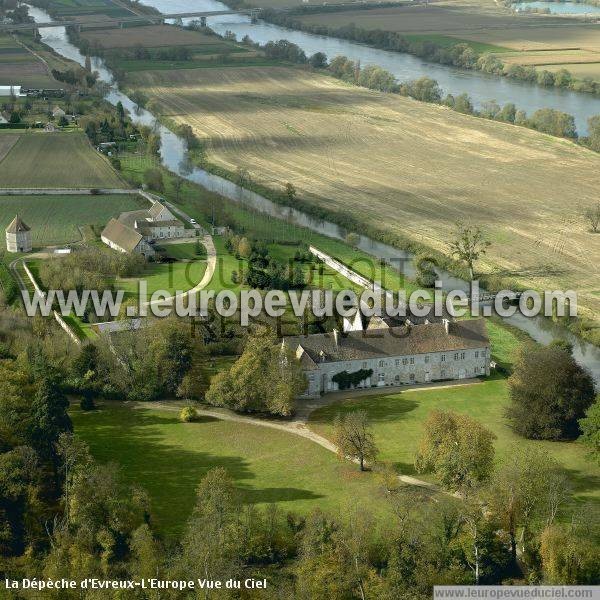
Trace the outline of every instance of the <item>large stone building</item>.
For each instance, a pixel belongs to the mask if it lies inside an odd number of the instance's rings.
[[[340,389],[333,377],[344,372],[349,374],[372,371],[357,387],[382,387],[460,379],[489,375],[490,361],[490,345],[484,319],[470,319],[465,321],[432,323],[376,328],[342,334],[336,331],[330,334],[317,334],[284,338],[282,344],[290,348],[298,358],[308,380],[308,388],[302,397],[312,397]]]
[[[17,214],[13,220],[6,229],[6,247],[8,252],[15,253],[22,253],[31,252],[32,248],[31,233],[30,229],[20,217]]]
[[[148,258],[156,255],[151,243],[155,241],[182,238],[186,237],[186,232],[183,222],[177,219],[168,208],[159,202],[155,202],[150,209],[126,212],[122,213],[117,219],[112,219],[106,226],[101,235],[102,241],[114,249],[124,252],[136,252],[142,254]]]

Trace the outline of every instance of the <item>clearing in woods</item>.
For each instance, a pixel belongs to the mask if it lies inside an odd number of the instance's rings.
[[[94,188],[119,188],[128,187],[117,175],[106,158],[95,151],[84,134],[75,132],[63,133],[46,133],[45,132],[25,133],[18,136],[18,140],[0,162],[0,187],[29,188],[67,188],[71,187]],[[5,136],[12,138],[17,135],[13,132],[0,133],[0,148],[3,147]]]
[[[280,190],[291,181],[301,199],[334,212],[349,214],[380,230],[388,230],[446,253],[456,221],[470,220],[484,227],[493,245],[478,266],[481,271],[496,272],[538,289],[573,289],[579,292],[579,305],[598,313],[600,306],[598,267],[600,259],[600,236],[590,233],[580,214],[595,203],[600,182],[600,156],[566,141],[522,128],[463,115],[445,108],[342,84],[335,79],[293,68],[280,67],[242,68],[140,72],[129,79],[129,85],[139,88],[156,100],[157,111],[180,123],[189,123],[206,142],[208,161],[234,172],[239,166],[248,170],[254,181]]]

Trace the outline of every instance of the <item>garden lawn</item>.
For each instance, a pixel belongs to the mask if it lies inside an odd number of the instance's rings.
[[[147,282],[148,296],[159,290],[163,290],[173,295],[177,292],[185,292],[195,287],[201,280],[206,269],[206,260],[195,260],[191,261],[170,263],[147,263],[143,273],[134,278],[123,279],[117,278],[114,283],[118,289],[124,290],[126,299],[132,296],[137,298],[138,284],[143,279]]]
[[[0,196],[0,230],[3,231],[18,213],[31,229],[33,246],[59,244],[78,241],[83,237],[77,226],[94,225],[102,228],[109,220],[122,212],[147,208],[147,202],[134,195],[112,195],[53,196]],[[1,235],[0,247],[5,247],[5,236]],[[2,163],[0,163],[0,173],[2,170]]]
[[[76,433],[89,444],[94,457],[102,463],[113,462],[120,465],[123,478],[128,482],[142,487],[149,493],[155,522],[159,531],[166,534],[179,534],[193,508],[197,485],[209,469],[223,466],[233,478],[244,502],[262,505],[277,503],[283,512],[292,511],[306,513],[317,507],[337,513],[345,506],[362,505],[381,512],[386,510],[373,474],[359,472],[355,466],[338,460],[334,454],[299,436],[258,426],[229,422],[206,418],[196,423],[180,423],[177,411],[146,408],[135,409],[115,403],[101,405],[98,411],[86,413],[75,407],[71,412]]]
[[[179,260],[191,260],[206,259],[206,248],[200,243],[199,247],[193,242],[189,243],[173,244],[165,244],[163,247],[169,257]],[[200,238],[197,240],[200,242]]]
[[[495,377],[479,383],[436,389],[421,389],[378,395],[347,398],[311,413],[309,428],[330,438],[333,432],[332,424],[336,414],[362,409],[367,411],[373,430],[376,444],[380,450],[380,459],[394,463],[401,473],[414,474],[414,458],[423,430],[423,424],[431,410],[448,410],[466,414],[477,420],[496,434],[495,448],[498,462],[502,461],[511,451],[514,444],[522,448],[540,448],[558,461],[567,472],[577,501],[582,502],[590,501],[600,505],[600,468],[587,457],[584,447],[580,443],[530,441],[519,437],[509,428],[504,412],[509,400],[507,384],[505,378]]]

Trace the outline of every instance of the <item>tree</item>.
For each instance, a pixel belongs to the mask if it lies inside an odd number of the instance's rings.
[[[309,63],[312,68],[317,69],[322,69],[327,67],[327,57],[323,52],[318,52],[314,54],[309,58]]]
[[[144,173],[144,182],[149,189],[154,190],[160,192],[164,192],[164,184],[162,172],[159,168],[148,168]]]
[[[588,132],[589,130],[587,141],[591,149],[600,152],[600,115],[596,115],[588,119]]]
[[[534,112],[530,119],[530,123],[533,128],[539,131],[552,135],[569,138],[576,138],[577,136],[574,117],[566,113],[554,109],[544,108]]]
[[[487,248],[492,244],[485,239],[484,235],[481,229],[477,226],[466,224],[459,222],[456,227],[454,238],[450,244],[452,255],[467,263],[469,269],[471,281],[474,279],[474,263],[483,255],[487,252]]]
[[[430,255],[422,254],[415,257],[416,276],[416,280],[418,284],[424,287],[433,287],[438,277],[435,267],[435,261]]]
[[[559,346],[529,347],[522,349],[517,357],[512,376],[508,379],[509,393],[511,402],[507,409],[507,416],[516,432],[527,438],[553,440],[575,439],[580,433],[578,423],[594,400],[595,393],[593,380],[590,374],[576,362],[572,355]]]
[[[585,208],[583,215],[585,219],[588,223],[593,233],[598,233],[600,230],[600,201],[597,201],[596,204],[591,207]]]
[[[598,396],[595,402],[585,411],[585,417],[579,420],[579,426],[582,432],[580,439],[590,450],[591,456],[600,463],[600,396]]]
[[[454,109],[458,112],[465,114],[473,114],[474,110],[472,102],[469,96],[465,92],[455,98]]]
[[[361,471],[365,471],[365,461],[373,461],[376,459],[378,452],[369,423],[366,411],[361,410],[349,412],[342,417],[339,413],[334,420],[334,442],[338,449],[338,453],[341,458],[350,458],[353,460],[358,461]]]
[[[237,249],[237,256],[248,259],[252,253],[252,246],[249,240],[244,236],[239,242]]]
[[[529,548],[532,531],[538,523],[538,529],[552,524],[560,507],[568,498],[568,490],[565,475],[559,465],[542,450],[514,445],[506,454],[500,466],[493,476],[487,494],[489,509],[509,535],[512,558],[516,561],[517,553],[517,532],[521,529],[521,540],[522,552],[526,553]]]
[[[186,579],[192,571],[200,573],[202,578],[224,581],[231,578],[236,579],[241,575],[242,566],[241,557],[243,550],[243,538],[239,521],[240,502],[232,480],[224,468],[220,467],[209,470],[198,486],[195,506],[191,517],[188,522],[181,544],[181,553],[175,560],[169,579]],[[214,596],[205,594],[206,599]]]
[[[180,413],[179,417],[181,421],[185,423],[189,423],[198,420],[198,415],[197,411],[194,406],[189,405],[184,407],[183,407]]]
[[[285,185],[285,192],[286,198],[289,203],[293,203],[295,201],[297,192],[295,187],[292,183],[288,182]]]
[[[147,96],[142,92],[138,90],[134,90],[129,96],[132,101],[136,106],[137,109],[143,108],[146,104],[148,100]]]
[[[424,426],[424,431],[415,460],[415,465],[418,472],[433,471],[445,487],[465,493],[488,479],[493,469],[494,455],[493,442],[497,437],[477,421],[466,415],[445,411],[434,410],[430,412]]]
[[[206,401],[212,405],[225,406],[237,411],[246,412],[265,412],[286,417],[292,413],[295,398],[306,389],[307,382],[299,363],[294,354],[287,348],[283,348],[274,335],[266,329],[262,328],[249,336],[243,354],[229,370],[220,372],[212,381],[206,395]]]
[[[354,232],[350,232],[346,234],[345,239],[346,243],[351,246],[356,247],[357,247],[360,241],[360,236]]]

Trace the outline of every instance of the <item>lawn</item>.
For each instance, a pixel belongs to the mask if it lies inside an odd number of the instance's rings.
[[[165,534],[176,534],[180,532],[193,507],[196,487],[206,471],[217,466],[226,468],[235,481],[244,502],[262,505],[277,503],[284,513],[290,511],[305,513],[318,507],[338,514],[344,506],[366,505],[378,511],[386,510],[372,474],[360,474],[355,466],[339,461],[334,454],[299,436],[261,427],[206,418],[196,423],[184,424],[179,421],[177,412],[152,408],[135,409],[115,403],[102,405],[100,411],[85,413],[74,407],[71,412],[76,432],[90,445],[93,455],[101,462],[115,462],[121,466],[121,473],[126,480],[147,490],[151,499],[153,513],[158,530]]]
[[[18,213],[31,229],[33,246],[62,244],[81,240],[82,235],[77,226],[94,225],[100,227],[106,224],[108,220],[124,211],[138,210],[147,206],[147,202],[134,195],[109,195],[53,196],[0,196],[0,231],[4,231],[6,227]],[[5,247],[5,238],[3,235],[0,239],[0,247]],[[3,168],[0,163],[0,173]]]
[[[332,215],[335,220],[358,219],[368,229],[396,236],[408,243],[421,244],[447,255],[457,220],[466,220],[482,227],[493,244],[477,265],[480,273],[501,273],[505,280],[533,289],[577,289],[580,312],[586,316],[600,314],[595,273],[600,254],[600,236],[591,235],[577,209],[567,218],[567,207],[591,207],[596,201],[600,156],[563,139],[553,138],[528,129],[472,117],[402,97],[349,86],[320,74],[284,67],[217,69],[137,73],[128,80],[128,86],[139,88],[155,100],[157,111],[166,118],[190,125],[205,144],[207,161],[230,174],[246,168],[254,184],[281,192],[289,181],[295,186],[300,201],[313,207],[315,213]],[[568,237],[563,225],[568,219]]]
[[[191,260],[206,259],[206,249],[200,242],[197,246],[195,242],[190,243],[172,244],[166,244],[162,247],[169,257],[178,260]],[[199,243],[200,239],[198,239]]]
[[[20,135],[18,141],[0,163],[0,187],[29,188],[68,188],[72,187],[91,188],[120,188],[127,187],[113,169],[107,159],[94,150],[84,134],[76,132],[47,134],[42,132],[28,132]],[[6,133],[1,135],[14,135],[14,133]]]
[[[126,279],[118,279],[114,282],[117,288],[125,291],[125,298],[132,297],[137,297],[138,285],[141,280],[146,281],[149,296],[159,290],[165,291],[172,295],[178,292],[185,292],[196,286],[201,280],[206,269],[206,261],[201,259],[169,263],[148,263],[145,267],[144,272],[136,278]]]

